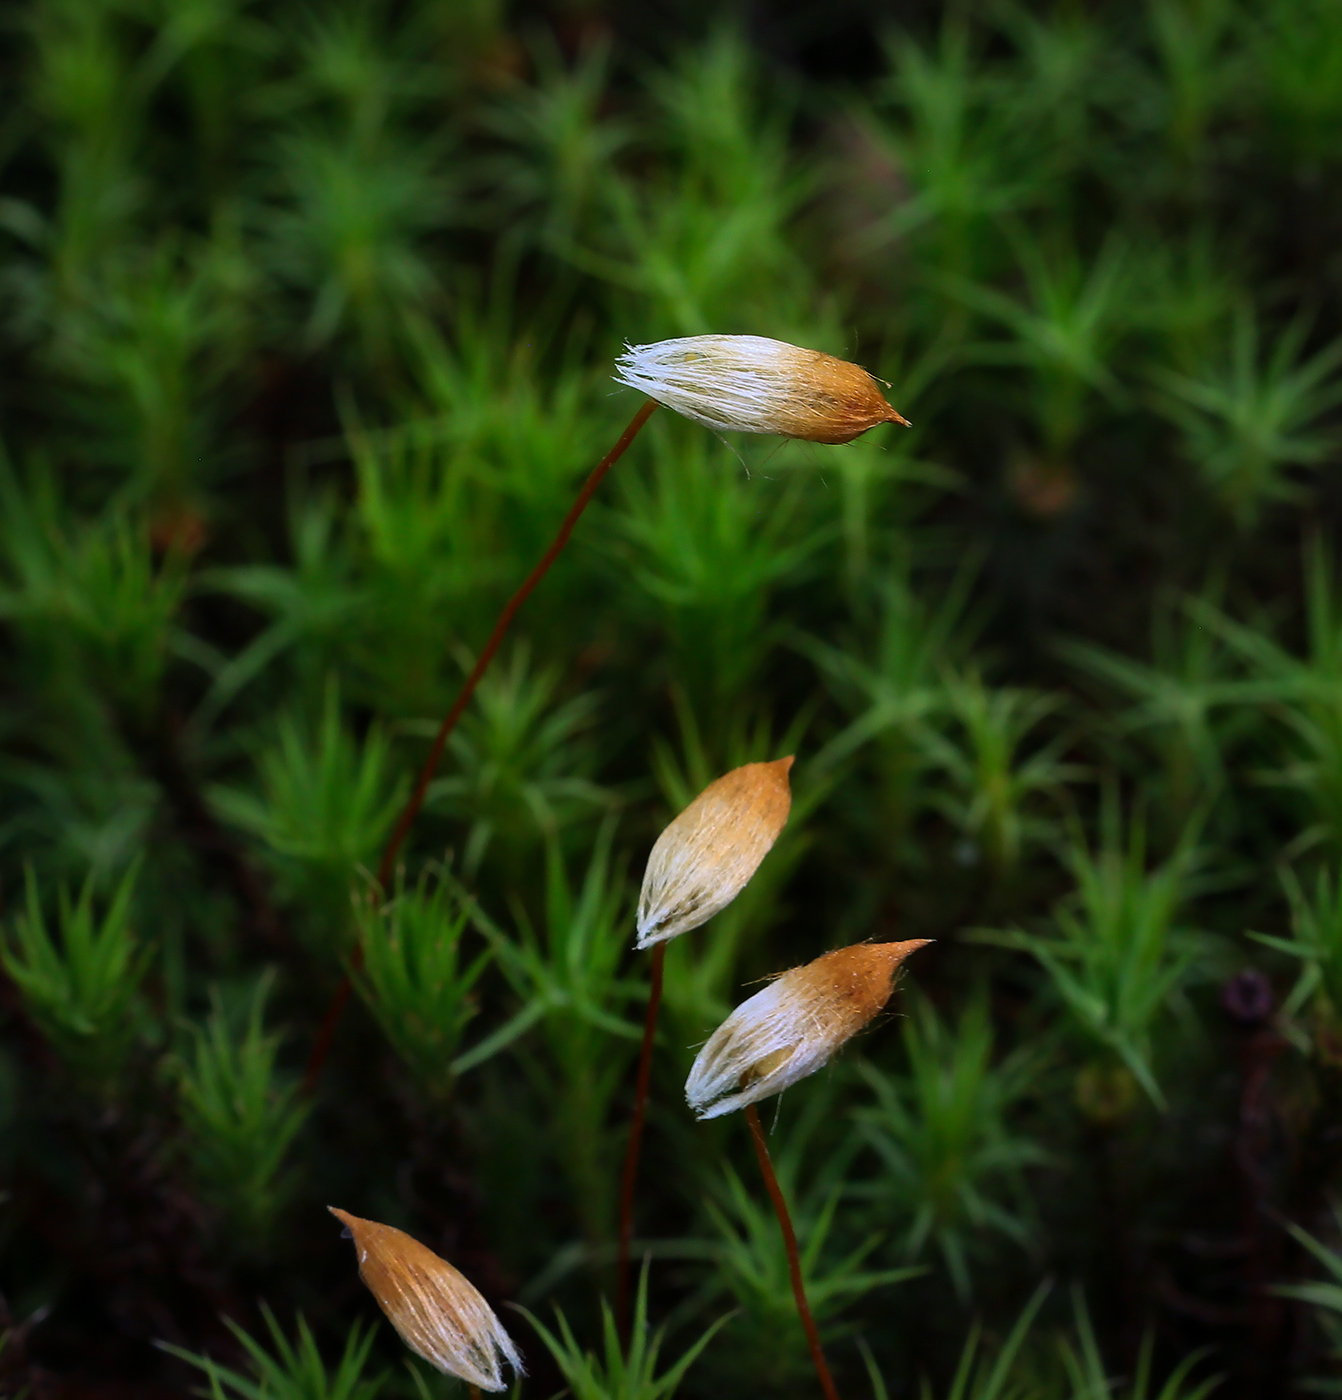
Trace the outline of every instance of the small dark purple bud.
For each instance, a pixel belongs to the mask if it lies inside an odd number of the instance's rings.
[[[1225,984],[1221,998],[1223,1008],[1232,1019],[1245,1026],[1257,1026],[1266,1021],[1274,1011],[1275,1002],[1272,984],[1264,974],[1253,968],[1245,968],[1232,976]]]

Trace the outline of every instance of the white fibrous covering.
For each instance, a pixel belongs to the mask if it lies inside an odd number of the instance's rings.
[[[616,381],[638,390],[681,415],[715,430],[775,434],[824,443],[844,443],[882,422],[907,423],[884,399],[871,375],[858,366],[821,352],[754,335],[702,335],[628,347],[616,362]]]
[[[400,1230],[329,1208],[346,1225],[355,1243],[360,1275],[409,1350],[442,1371],[492,1393],[508,1389],[501,1370],[505,1361],[518,1376],[524,1373],[521,1359],[513,1342],[479,1291],[452,1265]]]
[[[794,759],[743,765],[713,782],[664,829],[651,851],[641,890],[637,917],[638,947],[643,950],[699,926],[736,898],[772,847],[787,819],[791,801],[788,774]]]
[[[888,1000],[899,963],[930,940],[913,940],[886,944],[862,944],[837,950],[782,975],[734,1010],[703,1046],[693,1065],[685,1087],[687,1101],[701,1119],[717,1117],[782,1091],[824,1065],[835,1052],[875,1017]]]

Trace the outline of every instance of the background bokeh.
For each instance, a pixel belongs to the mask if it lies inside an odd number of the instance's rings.
[[[323,1400],[458,1394],[413,1366],[363,1289],[327,1204],[405,1228],[460,1266],[501,1310],[533,1370],[523,1396],[555,1395],[562,1370],[513,1301],[597,1352],[647,964],[632,948],[632,900],[654,835],[705,783],[738,763],[796,753],[792,822],[744,896],[672,949],[637,1227],[664,1370],[733,1309],[679,1387],[683,1397],[814,1395],[779,1238],[738,1117],[695,1125],[680,1092],[693,1049],[758,979],[850,941],[928,936],[886,1018],[768,1115],[830,1355],[844,1396],[1080,1400],[1274,1396],[1342,1374],[1342,1254],[1336,1252],[1342,1057],[1342,489],[1342,8],[1332,0],[1057,0],[1051,3],[516,3],[500,0],[15,0],[0,17],[0,1390],[10,1397],[228,1396]],[[455,733],[384,910],[367,897],[382,843],[489,623],[640,400],[609,377],[622,344],[713,331],[770,335],[863,362],[911,422],[836,448],[710,433],[661,411],[611,475]],[[366,958],[314,1084],[301,1081],[354,948]],[[604,1379],[577,1400],[651,1400],[655,1387]]]

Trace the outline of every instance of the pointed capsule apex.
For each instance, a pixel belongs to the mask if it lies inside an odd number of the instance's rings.
[[[702,1047],[684,1087],[687,1100],[700,1119],[716,1117],[779,1092],[824,1065],[839,1048],[872,1021],[891,996],[898,967],[908,956],[932,940],[919,939],[881,944],[860,944],[832,951],[807,964],[784,973],[735,1009]]]
[[[523,1373],[521,1359],[512,1340],[478,1290],[452,1265],[399,1229],[356,1217],[335,1207],[327,1207],[353,1238],[360,1276],[408,1348],[441,1371],[492,1393],[508,1389],[501,1370],[504,1361],[519,1375]]]
[[[874,378],[859,366],[818,351],[759,336],[743,335],[701,335],[630,347],[617,359],[617,382],[636,389],[676,412],[713,429],[773,434],[827,444],[845,444],[884,421],[910,425],[884,398]]]
[[[643,950],[699,926],[729,904],[747,884],[785,825],[791,806],[789,775],[794,759],[790,756],[775,761],[748,764],[733,770],[711,783],[662,831],[650,855],[641,890],[637,918],[637,946]]]

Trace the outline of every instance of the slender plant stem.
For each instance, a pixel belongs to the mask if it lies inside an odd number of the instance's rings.
[[[554,563],[605,476],[629,446],[658,405],[650,399],[641,406],[609,452],[591,472],[543,556],[503,608],[466,681],[439,728],[415,786],[396,823],[382,855],[378,873],[378,890],[383,896],[390,887],[398,854],[422,805],[448,739],[465,710],[519,609]],[[332,998],[309,1059],[303,1085],[308,1092],[314,1091],[351,988],[350,974],[346,973]],[[350,962],[355,972],[362,967],[362,949],[357,944]]]
[[[335,1032],[352,991],[351,975],[346,971],[337,986],[325,1013],[306,1066],[303,1083],[303,1092],[309,1096],[314,1093],[334,1038]],[[362,969],[364,959],[361,945],[356,944],[350,962],[356,972]]]
[[[653,948],[651,958],[650,987],[638,1068],[629,1140],[622,1173],[617,1260],[616,1316],[619,1334],[627,1343],[629,1331],[629,1275],[635,1189],[650,1084],[651,1062],[662,992],[666,942],[659,942]]]
[[[749,1103],[744,1111],[761,1171],[784,1237],[794,1297],[824,1396],[828,1400],[840,1400],[822,1349],[817,1328],[806,1297],[798,1245],[785,1198],[773,1168],[764,1134],[755,1105]]]
[[[649,399],[636,413],[615,444],[588,477],[548,549],[500,613],[493,630],[455,702],[443,720],[411,796],[400,816],[384,851],[377,880],[384,893],[389,886],[397,856],[408,832],[425,799],[429,785],[446,743],[499,647],[516,613],[552,566],[605,476],[626,450],[658,405]]]

